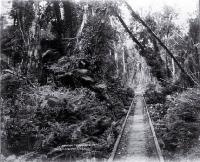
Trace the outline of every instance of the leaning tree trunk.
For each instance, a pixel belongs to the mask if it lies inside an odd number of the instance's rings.
[[[116,11],[115,14],[118,19],[122,25],[125,29],[127,33],[128,33],[131,38],[137,45],[142,51],[145,51],[145,49],[143,45],[137,40],[133,34],[129,29],[123,20]]]
[[[148,31],[159,43],[166,51],[168,55],[172,58],[182,72],[187,77],[198,86],[200,86],[198,82],[187,72],[185,70],[174,56],[172,53],[166,46],[157,36],[150,28],[141,18],[138,14],[136,14],[129,4],[125,1],[124,2],[128,8],[129,10],[130,12],[131,10],[131,15],[140,23],[145,27],[146,27]]]

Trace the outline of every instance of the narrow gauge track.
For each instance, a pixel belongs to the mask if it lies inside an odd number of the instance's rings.
[[[155,145],[150,148],[147,149],[153,149],[155,155],[154,159],[158,159],[155,161],[164,162],[164,160],[156,135],[152,122],[146,103],[144,96],[141,94],[134,97],[138,100],[136,100],[136,106],[134,110],[133,106],[134,102],[135,99],[133,99],[126,116],[120,132],[114,146],[113,150],[109,159],[108,158],[108,162],[111,162],[115,160],[118,160],[120,156],[123,157],[123,162],[127,156],[128,158],[129,156],[129,160],[134,159],[139,153],[140,155],[141,156],[146,156],[145,159],[148,159],[148,155],[147,157],[146,154],[147,151],[145,147],[146,143],[150,143],[150,145]],[[124,145],[130,145],[128,146],[122,146]],[[128,137],[128,143],[127,140],[127,135]],[[151,142],[148,141],[150,140]]]
[[[153,137],[156,148],[156,151],[160,162],[164,162],[164,159],[160,148],[156,134],[154,129],[150,115],[147,107],[146,101],[144,96],[142,96],[144,101],[144,108],[146,112],[148,117],[149,123]]]
[[[133,99],[130,106],[126,116],[123,123],[122,128],[115,143],[113,150],[109,159],[108,158],[108,162],[112,162],[114,160],[116,153],[117,150],[121,139],[122,137],[122,135],[124,131],[127,121],[128,118],[130,114],[133,107],[134,99]]]

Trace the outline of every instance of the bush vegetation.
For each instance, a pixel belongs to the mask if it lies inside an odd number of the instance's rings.
[[[43,86],[36,89],[24,89],[18,92],[17,98],[3,100],[2,115],[2,121],[4,133],[3,137],[7,151],[17,154],[23,154],[28,151],[29,152],[35,151],[41,154],[47,154],[51,157],[54,156],[50,152],[57,147],[64,145],[74,145],[79,144],[98,145],[95,156],[99,156],[103,157],[107,151],[110,151],[119,132],[123,117],[127,111],[124,105],[130,105],[130,95],[125,90],[122,94],[122,89],[117,89],[121,93],[112,92],[111,90],[107,93],[109,103],[106,101],[101,101],[96,97],[96,93],[86,88],[77,88],[73,90],[64,88],[54,88],[51,86]],[[64,152],[66,150],[61,150],[60,154]],[[91,150],[86,153],[91,154],[92,150]],[[122,95],[128,97],[126,98],[122,97]]]
[[[183,156],[186,156],[189,151],[196,145],[199,139],[200,131],[199,112],[200,114],[200,93],[199,89],[193,88],[194,89],[189,89],[180,93],[175,93],[167,96],[165,102],[161,103],[157,100],[153,103],[149,103],[148,107],[156,130],[157,136],[159,137],[159,141],[162,148],[166,157],[171,158]],[[146,95],[147,100],[150,99]]]
[[[2,51],[6,57],[0,62],[3,62],[1,73],[1,99],[2,139],[2,151],[4,156],[8,156],[12,154],[21,155],[32,153],[39,155],[45,155],[48,159],[65,158],[98,157],[103,158],[109,156],[122,124],[123,120],[134,94],[132,89],[128,88],[126,81],[121,80],[122,70],[120,62],[117,69],[114,55],[118,52],[114,46],[118,44],[120,33],[112,26],[110,17],[109,4],[96,1],[88,3],[84,2],[79,3],[62,1],[46,1],[43,5],[36,1],[16,1],[12,3],[10,14],[13,24],[3,29],[1,40]],[[74,151],[74,147],[81,145],[81,149]],[[62,18],[61,13],[61,9],[64,14]],[[6,61],[8,57],[10,61]]]

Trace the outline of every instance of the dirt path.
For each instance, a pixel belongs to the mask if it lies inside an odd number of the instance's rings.
[[[156,151],[154,143],[152,133],[151,135],[150,127],[147,121],[147,119],[144,112],[144,104],[142,95],[141,91],[138,91],[136,98],[136,104],[134,113],[130,114],[129,119],[128,117],[127,123],[118,148],[115,159],[121,161],[129,161],[133,162],[144,161],[148,162],[151,161],[157,162],[158,160],[154,157],[156,157]]]

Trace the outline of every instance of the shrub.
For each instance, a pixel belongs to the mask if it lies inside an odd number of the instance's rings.
[[[155,125],[156,131],[161,143],[160,143],[166,154],[171,156],[177,154],[181,155],[181,156],[186,154],[197,142],[200,134],[200,124],[199,120],[200,106],[200,89],[190,89],[179,94],[175,94],[171,96],[168,96],[166,102],[163,104],[154,104],[150,106],[150,112]]]
[[[119,127],[122,122],[122,118],[125,114],[125,110],[123,104],[119,99],[120,95],[116,96],[114,92],[113,93],[109,92],[111,103],[116,102],[112,111],[105,101],[100,101],[96,98],[96,94],[92,91],[86,88],[78,88],[74,90],[63,88],[55,89],[50,86],[44,86],[33,90],[29,89],[27,94],[25,90],[21,92],[17,99],[14,100],[14,104],[10,104],[6,99],[3,103],[4,114],[2,114],[4,117],[3,121],[4,125],[4,138],[6,142],[5,146],[8,151],[17,154],[23,154],[28,151],[28,152],[35,151],[41,154],[48,154],[51,158],[50,153],[53,149],[63,145],[78,144],[86,143],[84,144],[96,144],[100,145],[98,154],[94,156],[107,155],[106,152],[110,151],[119,132]],[[64,151],[67,152],[64,149],[60,154]]]
[[[175,151],[176,152],[182,151],[184,153],[188,151],[195,143],[198,139],[200,132],[199,126],[200,126],[199,120],[200,100],[200,91],[197,89],[192,89],[184,92],[180,94],[176,97],[172,99],[168,106],[169,108],[167,111],[167,115],[165,116],[165,120],[167,128],[167,131],[163,137],[164,140],[168,147],[169,152],[171,149]],[[174,139],[171,142],[170,139]]]
[[[164,103],[165,101],[165,95],[163,93],[159,92],[158,93],[155,89],[155,85],[151,84],[150,84],[144,95],[144,96],[146,99],[147,104],[148,104]]]

